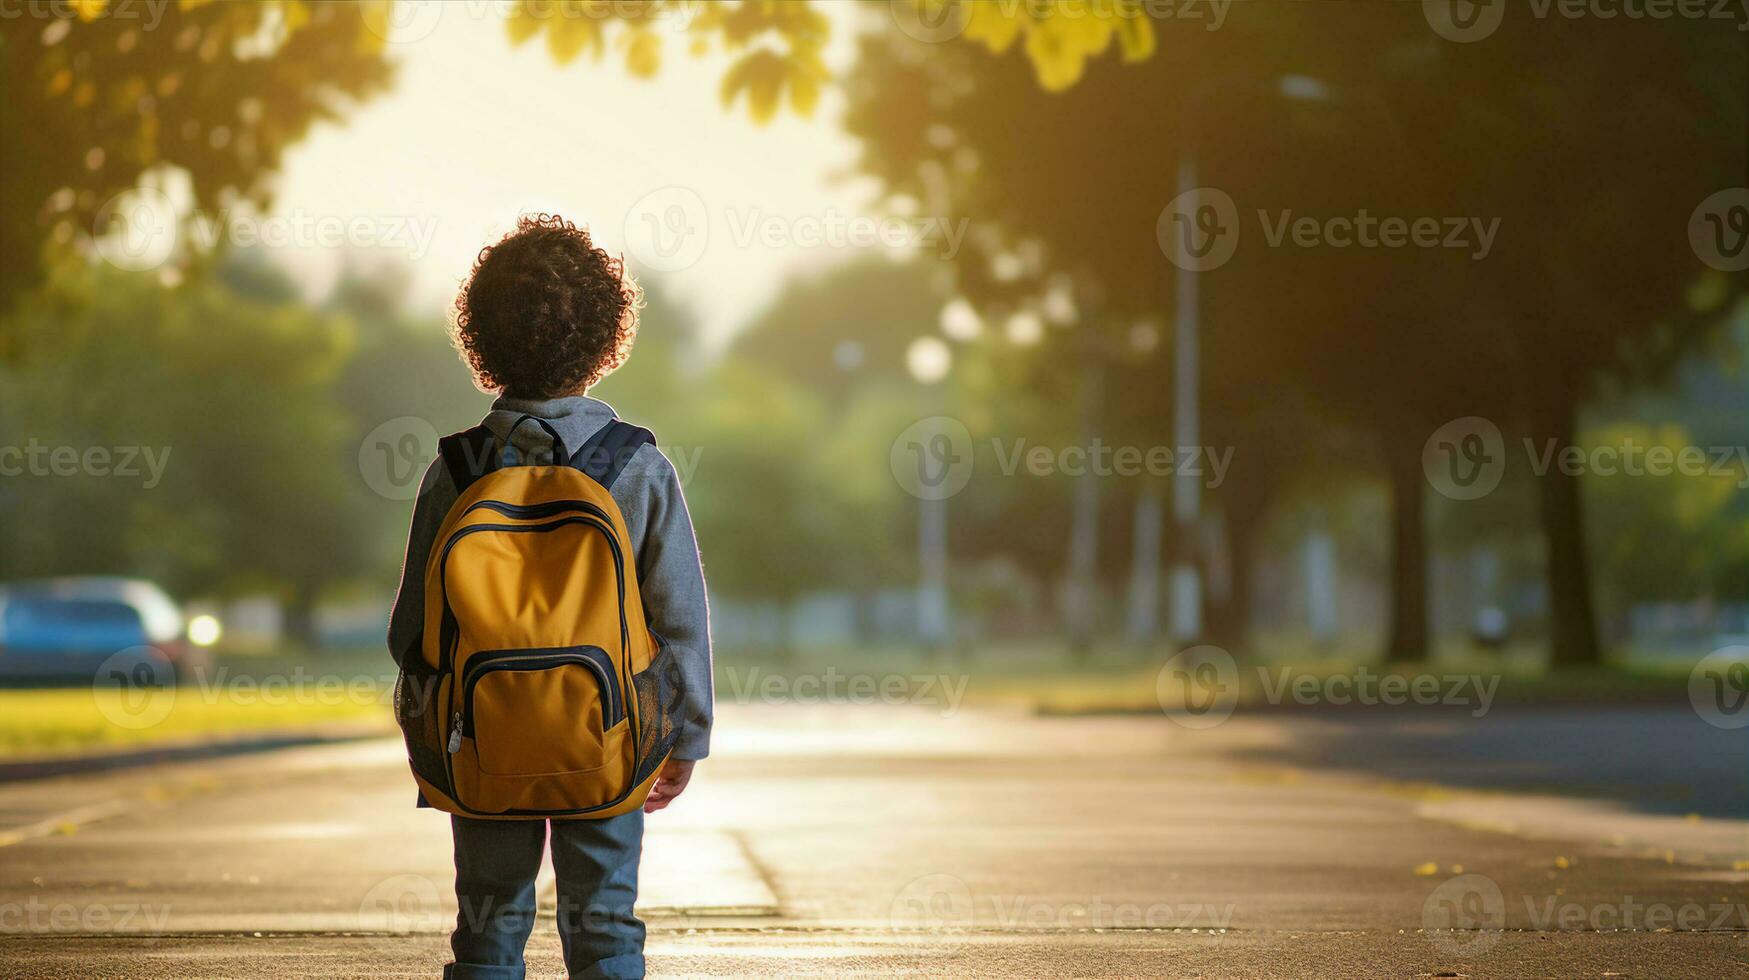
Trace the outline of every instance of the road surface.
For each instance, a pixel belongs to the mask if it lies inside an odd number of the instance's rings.
[[[1404,759],[1420,729],[1402,720],[1238,715],[1212,731],[1188,730],[1160,717],[1055,718],[907,706],[722,706],[716,752],[675,807],[650,819],[643,900],[653,975],[1340,977],[1724,977],[1749,972],[1749,825],[1748,821],[1547,794],[1440,788],[1438,766],[1418,774]],[[445,817],[411,808],[412,792],[396,742],[384,740],[0,786],[0,977],[433,976],[446,957],[444,934],[454,914]],[[1670,727],[1655,715],[1620,713],[1587,723],[1595,746]],[[1496,760],[1507,775],[1536,763],[1538,721],[1491,718],[1491,733],[1520,724],[1522,752]],[[531,976],[561,976],[550,925],[530,942]],[[1355,761],[1361,745],[1396,760],[1377,779]],[[1466,785],[1480,786],[1479,765],[1466,767]]]

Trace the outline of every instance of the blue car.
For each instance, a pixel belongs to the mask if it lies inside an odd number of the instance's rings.
[[[141,580],[118,577],[84,577],[17,582],[0,587],[0,681],[29,680],[92,680],[100,668],[164,680],[187,679],[206,666],[206,651],[187,642],[185,618],[179,606],[155,584]]]

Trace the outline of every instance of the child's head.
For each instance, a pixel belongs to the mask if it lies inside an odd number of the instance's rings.
[[[636,333],[641,292],[622,262],[594,244],[587,231],[556,215],[521,216],[514,231],[481,252],[457,299],[453,331],[455,341],[482,388],[518,397],[540,399],[579,394],[620,365],[628,355]]]

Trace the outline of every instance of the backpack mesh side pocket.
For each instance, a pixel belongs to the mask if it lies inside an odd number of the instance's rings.
[[[402,730],[412,769],[418,776],[448,795],[453,795],[445,765],[447,726],[439,700],[440,674],[433,670],[416,651],[399,673],[394,694],[394,708],[396,719]]]
[[[633,684],[638,702],[639,733],[638,762],[633,785],[639,785],[665,761],[677,740],[682,722],[680,714],[684,691],[684,684],[677,659],[664,645],[652,659],[647,669],[633,676]]]

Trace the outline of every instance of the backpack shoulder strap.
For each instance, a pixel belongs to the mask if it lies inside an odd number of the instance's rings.
[[[495,469],[495,437],[483,424],[439,439],[439,454],[456,488],[458,496],[465,492],[477,479]]]
[[[654,435],[649,430],[614,418],[588,439],[571,459],[571,465],[597,481],[605,488],[610,490],[620,474],[642,445],[655,445]]]

